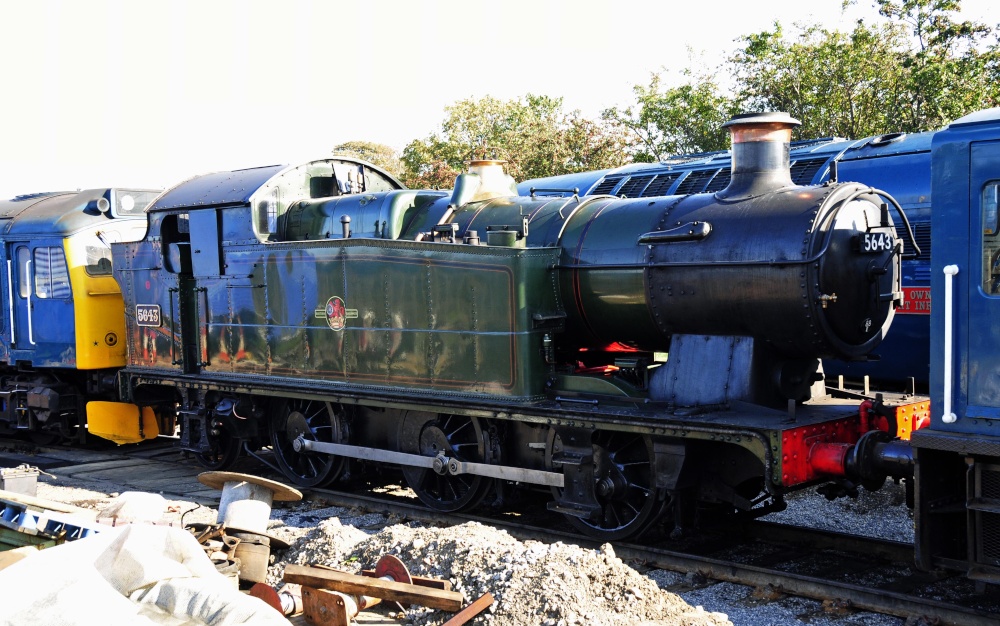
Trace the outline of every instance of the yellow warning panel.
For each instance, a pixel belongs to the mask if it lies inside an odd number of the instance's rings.
[[[90,401],[86,405],[88,428],[88,432],[93,435],[113,441],[119,444],[136,443],[144,440],[156,438],[159,434],[158,424],[152,407],[141,407],[128,403],[101,401]]]

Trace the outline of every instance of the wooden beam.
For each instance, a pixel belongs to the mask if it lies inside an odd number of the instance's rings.
[[[79,507],[36,497],[4,490],[0,490],[0,501],[4,501],[18,505],[30,507],[36,510],[46,510],[77,515],[84,519],[91,521],[95,520],[98,512],[94,510],[86,509]]]
[[[284,572],[284,581],[321,589],[328,589],[354,595],[364,595],[409,604],[415,604],[457,613],[462,608],[463,598],[461,593],[384,580],[377,578],[368,578],[343,572],[299,565],[287,565]]]
[[[451,583],[449,580],[415,576],[411,576],[412,583],[419,586],[440,589],[447,591],[452,589]],[[360,575],[370,578],[376,578],[378,577],[375,570],[362,570]]]

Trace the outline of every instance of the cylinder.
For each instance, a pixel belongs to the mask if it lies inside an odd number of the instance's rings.
[[[240,562],[239,579],[243,581],[258,582],[265,582],[270,558],[270,539],[262,534],[250,533],[232,533],[234,537],[241,539],[234,551],[234,555]]]
[[[270,515],[273,498],[273,491],[268,487],[244,481],[227,481],[222,492],[218,514],[217,521],[227,527],[262,535],[266,534],[267,525]]]
[[[819,442],[813,445],[810,450],[809,457],[809,465],[818,474],[837,476],[844,476],[846,472],[845,466],[847,454],[853,449],[852,444]]]

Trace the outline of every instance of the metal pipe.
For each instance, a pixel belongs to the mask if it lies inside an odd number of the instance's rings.
[[[34,346],[36,343],[33,338],[33,324],[32,315],[33,313],[31,301],[33,289],[32,261],[29,259],[26,263],[26,272],[28,284],[26,286],[26,292],[28,332],[29,343]]]
[[[7,265],[8,289],[9,319],[11,342],[12,345],[16,344],[14,316],[13,284],[12,279],[13,274],[12,269],[12,261],[8,258]]]
[[[960,271],[957,265],[952,264],[942,268],[945,275],[944,350],[944,392],[944,409],[942,417],[943,423],[950,424],[957,420],[957,415],[952,411],[953,343],[953,283],[954,277]]]
[[[821,442],[815,444],[810,448],[808,460],[809,464],[817,473],[836,476],[844,476],[846,472],[846,459],[854,444]]]

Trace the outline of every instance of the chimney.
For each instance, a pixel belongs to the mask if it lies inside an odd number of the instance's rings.
[[[792,186],[789,159],[789,146],[791,138],[791,129],[800,125],[799,121],[782,112],[762,112],[737,115],[722,126],[730,129],[732,145],[732,171],[730,184],[715,195],[721,200],[737,200],[750,198],[782,188]]]

